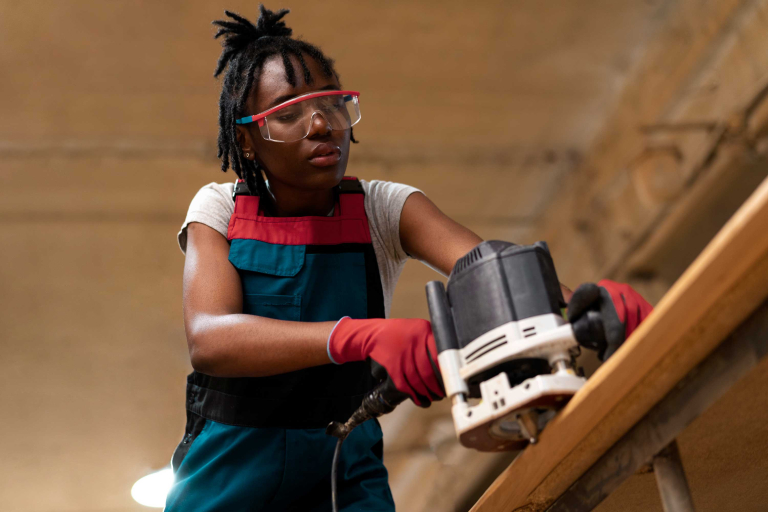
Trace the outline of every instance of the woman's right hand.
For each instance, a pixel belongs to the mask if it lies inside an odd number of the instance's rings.
[[[345,317],[337,323],[328,339],[328,354],[332,361],[338,364],[355,361],[362,361],[369,358],[385,369],[389,377],[400,391],[408,394],[417,405],[427,407],[432,401],[442,398],[445,394],[439,379],[439,367],[437,361],[437,352],[430,322],[422,319],[373,319],[355,320]]]

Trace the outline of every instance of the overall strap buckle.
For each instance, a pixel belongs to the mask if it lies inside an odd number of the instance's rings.
[[[246,195],[248,196],[253,195],[245,181],[245,180],[241,179],[237,179],[233,189],[233,194],[232,196],[234,202],[238,195]]]
[[[338,186],[338,190],[339,194],[355,193],[356,194],[364,194],[364,191],[362,185],[359,180],[355,177],[344,177]]]

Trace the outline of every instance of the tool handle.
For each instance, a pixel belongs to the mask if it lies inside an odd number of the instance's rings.
[[[405,400],[409,395],[398,390],[395,386],[391,379],[388,376],[384,381],[377,386],[371,391],[365,395],[360,406],[345,423],[335,422],[331,422],[326,429],[326,434],[336,437],[342,440],[346,438],[355,427],[370,419],[379,417],[394,410],[396,406]]]
[[[426,292],[431,322],[437,350],[439,354],[446,350],[455,349],[460,349],[448,299],[445,288],[442,282],[438,281],[431,281],[426,286]]]
[[[360,409],[364,409],[368,418],[373,418],[381,416],[390,412],[398,405],[410,396],[398,390],[391,379],[388,376],[382,383],[377,386],[364,397]]]

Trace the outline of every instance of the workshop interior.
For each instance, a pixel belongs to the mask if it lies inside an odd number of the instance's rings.
[[[621,512],[764,511],[768,500],[768,138],[768,0],[631,0],[315,2],[296,0],[264,7],[291,10],[271,24],[287,23],[295,38],[319,46],[344,84],[298,103],[311,129],[332,98],[343,98],[345,119],[328,122],[328,130],[354,130],[345,176],[406,184],[424,193],[443,213],[484,240],[442,271],[413,255],[397,280],[388,316],[429,321],[436,352],[427,354],[444,397],[422,408],[381,371],[352,410],[326,426],[334,460],[298,454],[305,466],[322,465],[327,510],[363,510],[345,502],[344,452],[368,423],[381,424],[386,480],[398,512],[590,511]],[[224,76],[213,77],[223,44],[216,30],[239,30],[236,16],[215,27],[228,10],[254,21],[269,18],[255,1],[0,0],[0,327],[3,420],[0,428],[0,510],[11,512],[133,512],[162,510],[177,479],[175,471],[203,435],[187,414],[203,389],[186,379],[192,370],[182,303],[185,258],[176,238],[197,191],[210,182],[231,184],[228,242],[265,244],[255,234],[271,192],[221,170],[220,96]],[[236,121],[267,144],[299,144],[281,136],[278,116],[267,110]],[[335,188],[335,216],[351,205],[364,215],[361,183],[348,178]],[[329,251],[284,241],[276,246],[280,266],[298,253],[308,261]],[[615,310],[606,280],[620,289],[627,311],[642,318],[624,334],[629,317]],[[168,510],[253,510],[256,505],[198,503]],[[347,336],[342,318],[328,337],[330,364],[334,337]],[[570,293],[595,304],[576,314]],[[253,28],[253,45],[264,37],[261,24]],[[207,492],[227,494],[220,481]]]

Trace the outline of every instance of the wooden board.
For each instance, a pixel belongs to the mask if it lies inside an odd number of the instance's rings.
[[[623,435],[691,369],[703,359],[768,296],[768,179],[761,184],[663,298],[652,314],[633,334],[621,349],[590,378],[584,387],[545,429],[538,444],[527,448],[491,486],[473,508],[473,512],[526,510],[533,511],[543,510],[582,474]]]

